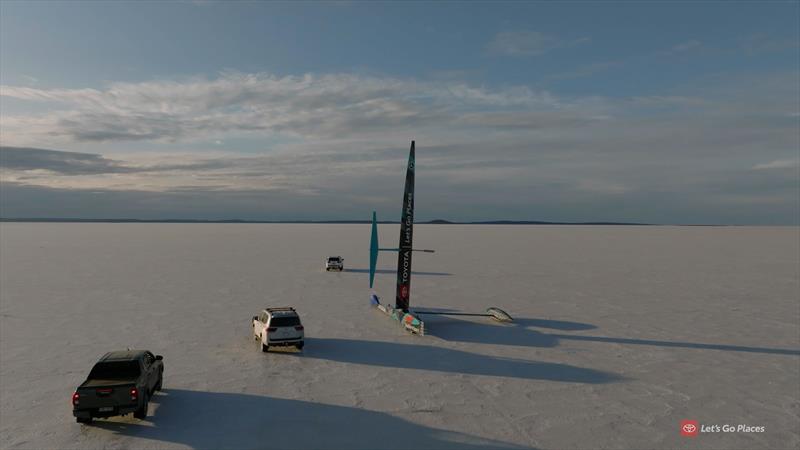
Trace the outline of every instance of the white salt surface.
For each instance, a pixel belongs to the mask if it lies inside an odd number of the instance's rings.
[[[799,228],[550,226],[416,226],[415,243],[420,248],[436,248],[437,254],[415,254],[412,305],[478,313],[488,306],[500,306],[518,320],[505,326],[480,318],[427,317],[428,336],[411,336],[367,304],[368,225],[190,224],[43,224],[1,223],[0,228],[0,448],[366,448],[696,448],[719,449],[799,448],[800,442],[800,234]],[[102,353],[127,347],[149,349],[165,358],[164,392],[154,397],[146,421],[117,417],[79,426],[71,415],[70,395]],[[250,317],[271,304],[296,306],[306,326],[306,350],[262,354],[251,336]],[[679,435],[679,421],[692,418],[703,424],[764,426],[763,433],[703,433],[693,439]],[[376,290],[385,299],[393,299],[395,254],[381,254]],[[327,274],[322,266],[328,255],[343,255],[348,271]],[[380,226],[381,244],[394,246],[398,226]]]

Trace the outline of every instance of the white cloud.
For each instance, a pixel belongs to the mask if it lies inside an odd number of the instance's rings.
[[[701,44],[701,42],[697,40],[691,40],[684,42],[674,46],[670,49],[674,52],[682,52],[690,50],[699,47]]]
[[[752,167],[756,170],[781,169],[789,169],[796,168],[800,167],[800,159],[783,159],[779,160],[775,160],[770,162],[758,164]]]
[[[182,81],[157,81],[138,83],[115,83],[104,89],[41,89],[13,86],[0,86],[0,96],[52,104],[51,113],[43,115],[9,115],[2,117],[6,145],[36,145],[58,138],[81,142],[146,141],[173,141],[198,139],[229,133],[289,134],[302,137],[332,137],[350,135],[367,135],[390,129],[418,129],[447,123],[464,111],[498,108],[553,109],[568,106],[550,94],[520,87],[490,90],[454,82],[433,82],[337,74],[317,76],[311,75],[278,77],[270,74],[226,73],[215,79],[193,79]]]
[[[34,86],[38,84],[40,80],[32,76],[24,74],[23,74],[19,76],[29,85]]]
[[[788,222],[797,201],[797,177],[787,171],[760,170],[798,166],[796,160],[784,160],[787,148],[798,148],[798,123],[785,117],[798,103],[796,76],[748,79],[695,87],[696,93],[676,90],[648,96],[617,99],[596,96],[566,97],[522,87],[489,88],[450,81],[431,81],[339,74],[278,77],[272,75],[227,73],[216,78],[112,84],[100,89],[39,89],[3,86],[1,95],[45,103],[51,110],[35,116],[6,113],[2,116],[2,144],[72,151],[61,155],[46,151],[19,153],[12,159],[0,157],[0,178],[19,195],[51,195],[56,190],[93,190],[146,199],[189,195],[210,214],[221,206],[214,202],[236,198],[244,217],[268,217],[260,196],[270,194],[287,218],[297,218],[307,210],[328,211],[333,215],[382,205],[394,212],[399,180],[410,139],[417,139],[420,189],[426,192],[420,211],[439,211],[442,216],[468,218],[477,210],[494,217],[559,219],[561,211],[578,220],[608,220],[663,221],[666,214],[729,214],[714,207],[722,197],[728,205],[758,197],[772,199]],[[740,213],[762,218],[764,212],[743,208]],[[638,215],[626,217],[614,216],[615,207]],[[244,141],[258,143],[246,150],[237,148]],[[768,162],[752,167],[754,154]],[[31,205],[22,196],[16,205]]]

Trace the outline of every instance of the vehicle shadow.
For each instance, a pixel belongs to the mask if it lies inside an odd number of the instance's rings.
[[[374,341],[343,339],[324,339],[306,338],[305,358],[315,358],[347,363],[444,372],[449,373],[480,375],[525,379],[597,384],[624,381],[624,378],[616,374],[564,364],[533,361],[519,359],[496,357],[433,346]]]
[[[255,449],[259,448],[298,449],[398,449],[415,448],[476,450],[481,449],[515,449],[526,448],[503,442],[484,439],[466,434],[441,430],[417,424],[384,413],[349,407],[239,393],[208,392],[176,389],[166,389],[151,400],[158,405],[144,422],[97,421],[90,427],[120,435],[155,441],[176,443],[196,449]]]
[[[470,320],[444,315],[430,315],[420,314],[426,326],[426,334],[448,341],[466,342],[501,345],[537,347],[554,347],[558,345],[558,336],[538,331],[532,327],[546,328],[567,331],[574,331],[594,329],[595,325],[574,322],[540,319],[516,318],[510,323],[499,323],[488,317],[475,317]]]
[[[437,315],[423,316],[427,334],[449,341],[483,343],[502,345],[542,347],[553,347],[558,345],[560,340],[568,340],[637,345],[657,346],[661,347],[741,352],[800,356],[800,350],[792,349],[687,342],[584,335],[578,334],[565,334],[540,332],[531,328],[547,328],[562,331],[579,331],[597,329],[594,325],[572,322],[537,319],[515,318],[512,323],[504,324],[493,322],[490,318],[470,320],[465,320],[447,316]]]
[[[452,276],[452,273],[440,272],[429,272],[411,271],[412,275],[425,276]],[[347,272],[367,274],[369,273],[369,269],[345,268],[342,272]],[[388,269],[376,269],[375,274],[395,274],[398,272],[396,270]]]

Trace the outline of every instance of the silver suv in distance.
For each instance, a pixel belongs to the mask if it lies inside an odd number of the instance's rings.
[[[339,271],[343,271],[343,258],[340,256],[332,256],[327,259],[326,264],[326,271],[332,271],[330,270]]]

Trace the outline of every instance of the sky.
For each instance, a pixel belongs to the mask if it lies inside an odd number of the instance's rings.
[[[689,224],[800,225],[800,2],[284,2],[28,2],[1,0],[0,5],[0,217],[294,220],[369,220],[374,209],[383,220],[399,220],[405,165],[411,139],[416,141],[416,219],[483,220],[605,221]]]

